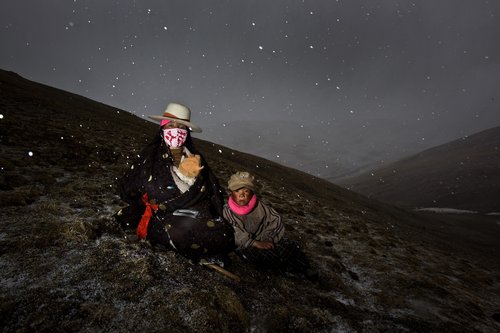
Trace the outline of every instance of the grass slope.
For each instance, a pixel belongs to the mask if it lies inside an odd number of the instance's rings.
[[[243,279],[238,283],[190,262],[177,254],[139,241],[116,226],[111,216],[122,204],[115,193],[114,180],[122,174],[130,160],[156,130],[156,126],[120,110],[59,90],[25,80],[13,73],[0,71],[0,313],[0,324],[3,332],[26,331],[87,331],[250,332],[282,331],[293,332],[409,332],[497,332],[500,326],[499,268],[480,253],[463,246],[452,247],[453,238],[440,230],[429,232],[432,222],[403,210],[373,201],[301,172],[240,152],[200,140],[195,141],[223,184],[232,171],[244,168],[257,174],[262,188],[260,196],[283,215],[289,237],[300,241],[320,276],[319,281],[308,281],[302,276],[260,271],[247,266],[235,256],[229,269]],[[494,252],[487,258],[496,258]]]
[[[500,212],[500,149],[500,127],[495,127],[455,141],[433,148],[370,172],[337,181],[337,182],[352,190],[377,199],[394,204],[409,207],[438,207],[453,208],[485,212]]]

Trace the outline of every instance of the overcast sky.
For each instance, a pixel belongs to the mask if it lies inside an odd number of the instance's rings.
[[[163,0],[119,1],[45,0],[2,0],[0,4],[0,68],[13,71],[29,79],[67,90],[140,115],[162,114],[168,101],[179,101],[191,107],[193,121],[206,130],[198,137],[267,157],[292,166],[306,165],[297,159],[309,159],[311,154],[324,156],[314,162],[318,170],[309,165],[303,170],[322,176],[327,175],[342,158],[353,169],[362,165],[363,156],[394,158],[406,151],[416,151],[491,127],[500,125],[500,1],[466,0],[380,0],[316,0],[304,1],[282,0],[173,1]],[[286,142],[292,143],[295,151],[288,149]],[[309,154],[301,155],[296,150],[307,150]],[[355,149],[358,157],[349,156]]]

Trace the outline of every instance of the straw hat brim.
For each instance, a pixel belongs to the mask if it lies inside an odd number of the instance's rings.
[[[202,129],[198,126],[192,123],[185,120],[179,119],[174,117],[160,116],[147,116],[150,118],[154,120],[159,120],[157,121],[166,120],[170,120],[175,121],[186,126],[190,129],[191,132],[201,133],[202,131]]]

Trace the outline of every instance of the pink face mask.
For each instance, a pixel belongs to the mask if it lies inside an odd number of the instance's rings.
[[[165,142],[169,147],[173,148],[177,148],[183,146],[186,140],[188,133],[188,131],[184,129],[178,128],[169,128],[163,130],[163,137]]]

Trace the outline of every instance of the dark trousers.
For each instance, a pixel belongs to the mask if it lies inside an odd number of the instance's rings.
[[[292,272],[299,272],[307,270],[310,266],[308,260],[298,244],[292,240],[284,238],[277,243],[276,243],[274,248],[269,250],[263,250],[252,247],[244,249],[238,250],[236,252],[242,259],[259,268],[264,269],[277,268],[281,270]]]

